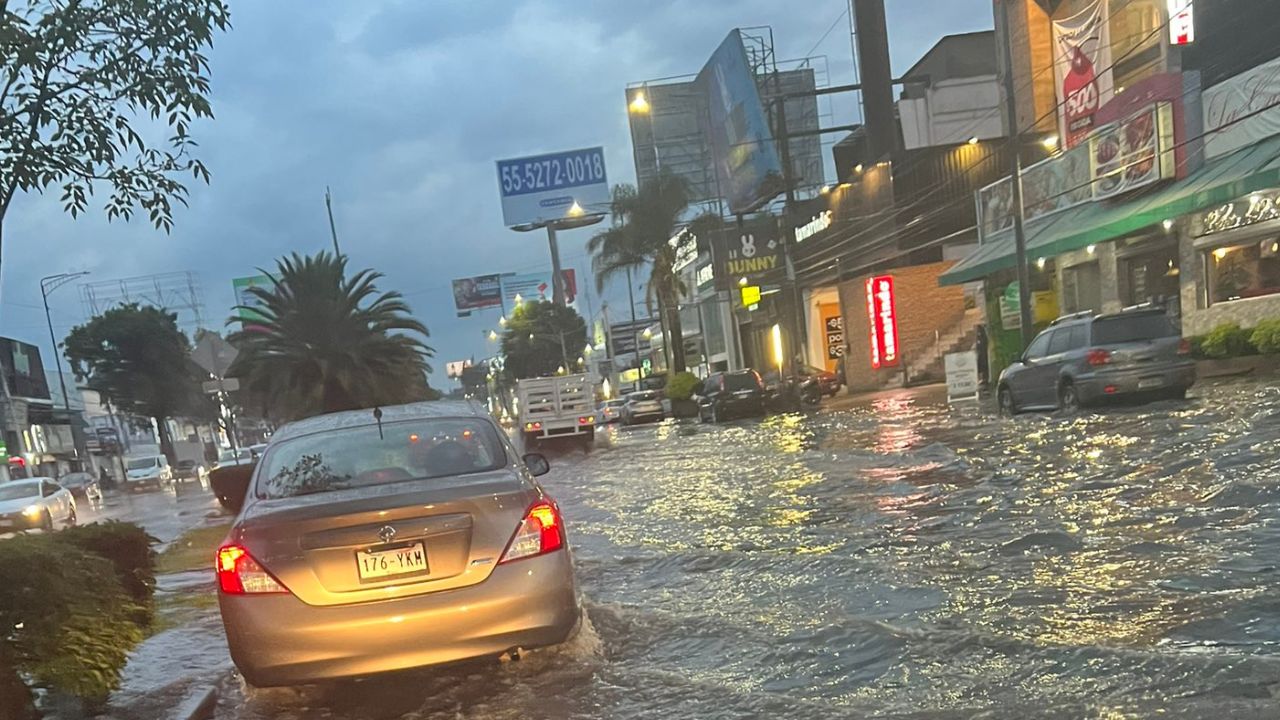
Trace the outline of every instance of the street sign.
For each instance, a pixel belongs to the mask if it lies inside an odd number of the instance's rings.
[[[211,332],[204,334],[197,343],[191,354],[192,360],[199,366],[218,378],[224,377],[238,355],[238,350],[219,335]]]
[[[207,381],[201,384],[205,394],[217,394],[223,392],[234,392],[240,389],[240,381],[236,378],[224,378],[216,380]]]
[[[977,400],[979,396],[979,377],[976,351],[966,351],[946,354],[944,359],[948,402],[954,402],[958,400]]]
[[[603,147],[596,147],[569,151],[497,161],[497,170],[505,226],[536,224],[572,217],[571,210],[589,215],[599,215],[607,211],[611,198],[605,167]]]

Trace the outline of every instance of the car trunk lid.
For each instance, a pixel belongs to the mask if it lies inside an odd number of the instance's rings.
[[[510,469],[455,478],[408,481],[254,502],[247,510],[231,537],[302,601],[312,605],[335,605],[403,597],[459,588],[481,582],[488,577],[529,505],[538,497],[535,491]],[[360,569],[361,559],[395,558],[398,550],[425,552],[425,568],[412,564],[375,577]]]

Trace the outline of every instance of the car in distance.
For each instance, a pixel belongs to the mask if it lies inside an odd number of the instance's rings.
[[[838,392],[842,384],[837,373],[813,366],[803,365],[798,368],[798,373],[801,377],[813,379],[817,382],[822,394],[829,397],[834,397]]]
[[[71,493],[77,501],[83,501],[91,507],[101,506],[103,497],[98,479],[93,474],[86,472],[72,472],[61,477],[57,482]]]
[[[244,472],[247,491],[227,538],[215,556],[218,599],[231,656],[248,683],[258,686],[292,685],[501,655],[565,642],[576,629],[581,613],[563,520],[559,508],[534,479],[550,469],[543,455],[520,456],[487,412],[466,403],[435,402],[321,415],[280,428],[252,473]]]
[[[1181,337],[1177,327],[1162,309],[1141,306],[1107,314],[1078,313],[1057,319],[1030,343],[1021,358],[1002,372],[997,385],[998,402],[1002,413],[1011,414],[1025,410],[1076,409],[1111,399],[1183,398],[1196,379],[1189,343]]]
[[[177,462],[173,469],[173,476],[175,480],[202,480],[206,473],[204,466],[196,461],[189,459],[184,459]]]
[[[0,533],[10,533],[38,529],[48,532],[61,528],[74,526],[77,521],[76,505],[71,493],[52,479],[44,476],[0,484]]]
[[[167,458],[163,455],[149,455],[127,459],[124,488],[131,490],[136,490],[149,488],[160,489],[173,481],[173,473]]]
[[[625,403],[625,399],[610,399],[600,403],[597,409],[597,423],[602,424],[615,423],[620,421],[621,417],[622,408]]]
[[[736,417],[759,417],[765,415],[765,384],[759,373],[753,370],[713,373],[704,380],[695,396],[699,409],[699,418],[704,422],[718,422]]]
[[[657,391],[651,390],[642,390],[630,393],[626,397],[621,412],[621,422],[625,425],[633,425],[641,422],[660,421],[664,419],[665,415],[661,399]]]

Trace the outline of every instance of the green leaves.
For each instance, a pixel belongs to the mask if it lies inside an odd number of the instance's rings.
[[[426,383],[427,361],[434,351],[418,337],[428,337],[428,329],[414,318],[398,292],[379,292],[376,283],[383,275],[367,268],[347,278],[345,257],[322,252],[312,256],[293,255],[279,259],[271,288],[250,288],[260,305],[250,308],[263,318],[230,337],[242,352],[233,371],[247,391],[262,398],[272,419],[291,420],[325,412],[396,404],[428,398],[429,390]],[[240,323],[238,317],[227,322]]]
[[[582,318],[572,309],[550,302],[526,301],[512,312],[501,340],[501,349],[504,356],[504,371],[508,377],[517,379],[552,375],[562,366],[569,371],[577,371],[576,361],[586,344],[586,326]]]
[[[141,208],[154,226],[167,232],[172,229],[174,202],[186,204],[187,189],[178,178],[209,181],[208,169],[190,154],[197,147],[189,135],[192,120],[212,117],[206,51],[216,31],[229,27],[229,7],[221,0],[84,0],[68,3],[51,0],[29,0],[0,13],[0,108],[0,222],[17,192],[42,192],[51,185],[61,185],[63,208],[74,217],[87,210],[87,200],[99,183],[111,186],[103,207],[109,219],[131,219],[135,208]],[[149,144],[135,127],[138,117],[149,117],[168,125],[167,138]]]

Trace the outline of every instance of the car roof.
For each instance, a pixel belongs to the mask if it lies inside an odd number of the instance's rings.
[[[489,418],[488,412],[480,405],[472,401],[427,401],[415,403],[383,407],[381,422],[385,424],[399,421],[451,417]],[[366,408],[321,415],[293,422],[278,429],[272,436],[272,443],[284,440],[320,432],[375,425],[378,421],[374,416],[374,408]]]
[[[36,477],[13,480],[3,484],[6,486],[35,484],[44,481],[54,482],[53,478],[40,476],[42,477]]]

